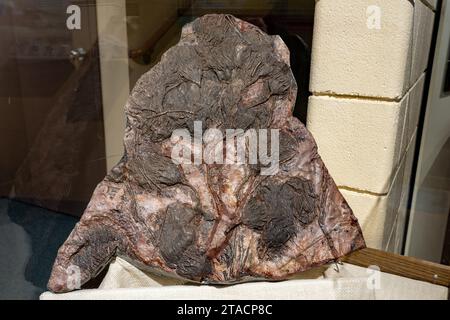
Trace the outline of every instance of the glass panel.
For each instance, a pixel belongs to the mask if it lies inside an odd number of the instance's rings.
[[[84,209],[96,185],[106,174],[103,122],[95,13],[95,1],[41,0],[0,0],[0,147],[3,152],[0,162],[0,298],[36,298],[45,288],[57,250],[71,230]],[[71,19],[81,19],[80,29],[66,22]],[[80,10],[67,13],[69,6],[75,3]]]
[[[291,50],[291,64],[299,86],[296,113],[305,122],[313,25],[314,1],[290,1],[266,0],[262,1],[120,0],[0,0],[0,108],[0,149],[6,151],[0,160],[0,298],[36,298],[45,288],[57,249],[65,239],[82,213],[96,185],[121,155],[124,120],[123,107],[129,92],[139,77],[159,61],[161,54],[178,41],[181,29],[184,24],[206,13],[231,13],[258,26],[270,34],[280,34]]]

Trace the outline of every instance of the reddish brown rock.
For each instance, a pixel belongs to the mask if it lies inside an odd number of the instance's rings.
[[[358,222],[330,176],[319,155],[313,138],[302,123],[292,116],[297,87],[289,66],[289,51],[279,37],[267,35],[254,26],[228,15],[206,15],[185,26],[179,43],[165,53],[160,62],[139,80],[132,92],[126,106],[127,124],[124,141],[126,153],[120,162],[97,187],[81,220],[59,251],[48,286],[53,292],[63,292],[74,288],[67,283],[74,267],[81,271],[81,285],[96,276],[117,254],[141,268],[202,283],[229,283],[260,279],[277,280],[334,260],[365,245]],[[170,157],[173,145],[170,138],[173,130],[185,128],[193,133],[193,121],[203,122],[203,128],[278,129],[280,134],[280,151],[279,171],[274,175],[260,175],[261,165],[175,164]]]

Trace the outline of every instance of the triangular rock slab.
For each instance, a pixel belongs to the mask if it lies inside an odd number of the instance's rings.
[[[289,64],[289,51],[279,36],[268,36],[255,26],[229,15],[206,15],[184,26],[179,43],[164,54],[161,61],[139,79],[126,104],[127,125],[124,139],[125,155],[97,187],[83,216],[59,251],[48,286],[54,292],[70,291],[94,277],[117,255],[142,268],[158,273],[202,283],[225,284],[260,279],[278,280],[337,259],[365,245],[357,220],[332,179],[318,154],[314,139],[302,123],[292,115],[297,89]],[[280,162],[276,175],[261,175],[257,165],[175,164],[170,156],[174,145],[170,138],[173,130],[186,128],[193,133],[193,122],[202,120],[203,128],[280,129]]]

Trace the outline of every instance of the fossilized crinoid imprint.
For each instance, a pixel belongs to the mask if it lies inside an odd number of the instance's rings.
[[[297,87],[289,66],[289,51],[279,36],[269,36],[253,25],[228,15],[206,15],[184,26],[179,43],[164,54],[160,62],[140,78],[132,92],[126,105],[127,125],[124,139],[125,155],[97,187],[83,216],[58,253],[48,285],[53,292],[62,292],[74,289],[68,285],[68,268],[76,267],[80,272],[80,282],[84,283],[96,275],[117,255],[142,268],[203,283],[233,283],[257,278],[280,279],[336,259],[365,245],[357,220],[324,166],[312,136],[301,122],[292,116]],[[171,136],[174,130],[183,128],[193,132],[193,121],[201,121],[204,128],[279,129],[279,170],[273,175],[260,175],[261,166],[248,164],[175,164],[171,158],[173,143]]]

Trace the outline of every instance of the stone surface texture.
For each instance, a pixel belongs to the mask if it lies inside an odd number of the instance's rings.
[[[51,291],[62,292],[74,289],[69,284],[74,272],[80,271],[81,285],[94,277],[117,255],[142,269],[205,284],[226,284],[259,279],[281,280],[291,275],[334,260],[366,245],[357,220],[330,176],[319,155],[313,138],[300,121],[292,116],[297,87],[289,65],[289,51],[280,37],[267,35],[255,26],[228,15],[206,15],[185,26],[178,44],[167,51],[158,64],[140,78],[126,103],[127,125],[124,139],[125,155],[98,186],[80,221],[59,251],[48,286]],[[174,164],[170,156],[174,145],[171,139],[172,130],[185,128],[193,133],[193,121],[203,122],[203,128],[278,129],[280,134],[280,152],[279,171],[274,175],[260,175],[260,165]]]
[[[408,89],[411,65],[414,11],[414,4],[408,0],[381,0],[374,2],[370,0],[321,0],[316,3],[315,12],[310,84],[310,91],[314,94],[323,93],[343,96],[370,97],[379,98],[400,99]]]

